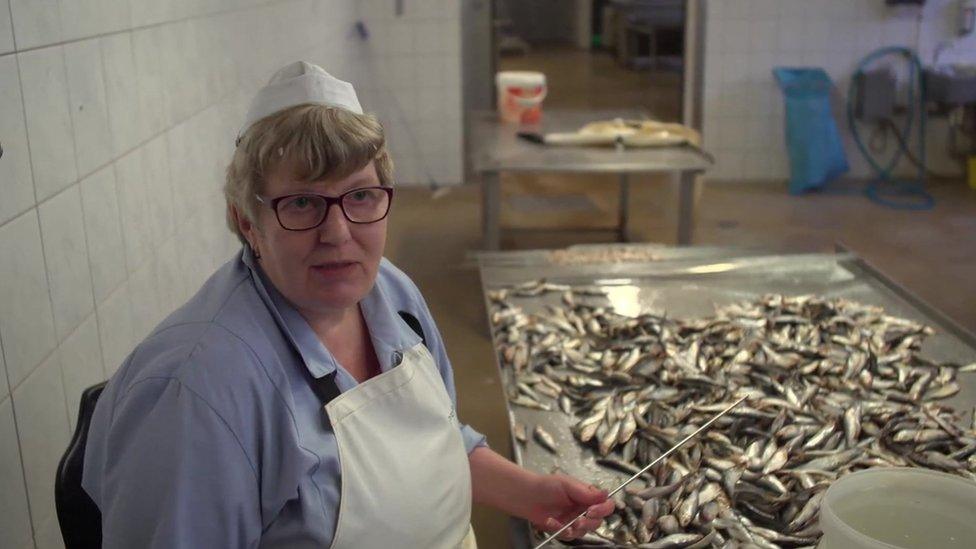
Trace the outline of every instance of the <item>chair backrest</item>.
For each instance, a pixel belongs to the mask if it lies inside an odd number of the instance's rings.
[[[76,428],[67,449],[61,459],[56,473],[55,492],[56,511],[66,549],[101,547],[101,515],[99,509],[81,486],[85,451],[91,419],[98,399],[106,385],[104,381],[85,390],[81,396]]]

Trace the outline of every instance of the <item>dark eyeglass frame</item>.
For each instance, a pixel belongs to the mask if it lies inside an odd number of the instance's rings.
[[[274,212],[279,225],[285,230],[299,232],[315,229],[325,222],[332,206],[337,205],[347,221],[354,224],[361,225],[376,223],[386,218],[391,208],[394,191],[393,187],[383,186],[371,186],[358,188],[347,191],[336,197],[328,196],[315,193],[295,193],[272,198],[258,194],[254,195],[258,202],[271,208]],[[314,226],[298,229],[293,229],[285,226],[280,217],[278,205],[282,200],[301,196],[318,197],[325,200],[326,204],[322,219]],[[342,204],[343,199],[348,195],[365,190],[381,190],[387,193],[388,198],[386,210],[381,217],[373,221],[362,222],[351,219]]]

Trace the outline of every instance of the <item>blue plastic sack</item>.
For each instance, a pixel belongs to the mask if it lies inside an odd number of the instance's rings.
[[[790,194],[798,194],[823,187],[830,181],[849,171],[849,165],[830,103],[830,93],[832,82],[828,74],[821,68],[794,68],[776,67],[773,72],[785,97],[786,123],[786,136],[791,168]]]

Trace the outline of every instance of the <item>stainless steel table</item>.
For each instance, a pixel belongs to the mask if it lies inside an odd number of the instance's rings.
[[[539,173],[548,172],[619,174],[620,206],[617,230],[621,241],[627,241],[627,213],[629,198],[629,176],[633,174],[672,173],[679,183],[677,243],[688,246],[692,240],[695,179],[713,164],[706,154],[694,147],[630,148],[543,146],[517,138],[517,126],[502,123],[494,111],[474,111],[469,118],[470,159],[473,172],[480,177],[482,188],[482,216],[484,247],[487,251],[500,248],[500,173],[505,172]],[[541,125],[521,128],[522,130],[540,133],[574,131],[589,122],[617,118],[647,118],[641,111],[570,111],[546,110]]]
[[[712,247],[675,247],[636,245],[588,245],[553,251],[545,250],[478,253],[479,266],[487,311],[491,311],[487,291],[542,278],[551,282],[601,288],[606,303],[623,315],[649,311],[682,317],[706,316],[714,313],[715,307],[772,293],[793,295],[816,294],[831,298],[845,298],[884,307],[889,314],[921,321],[935,328],[937,333],[925,340],[920,353],[930,359],[965,364],[976,360],[976,337],[853,254],[765,255],[762,250]],[[549,473],[556,466],[569,475],[610,486],[626,477],[596,465],[594,453],[579,446],[570,434],[571,419],[563,414],[512,406],[506,401],[510,419],[529,425],[541,425],[555,437],[559,452],[558,458],[533,444],[524,447],[512,440],[515,462],[536,472]],[[976,403],[976,374],[960,374],[960,393],[944,402],[960,410],[971,410]],[[621,262],[567,262],[574,254],[585,259],[616,250],[642,251],[648,260]],[[518,303],[527,313],[539,313],[548,303],[558,303],[559,295],[547,295],[534,298],[519,298]],[[529,531],[524,522],[513,523],[514,548],[530,547]],[[504,368],[495,356],[506,395],[513,382],[510,369]]]

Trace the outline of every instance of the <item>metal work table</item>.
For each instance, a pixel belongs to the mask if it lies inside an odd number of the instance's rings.
[[[673,173],[679,182],[677,243],[681,245],[691,244],[692,236],[694,197],[694,182],[713,162],[698,149],[688,146],[652,148],[632,148],[545,146],[528,142],[517,137],[516,131],[528,131],[541,133],[575,131],[588,122],[618,118],[647,118],[640,111],[552,111],[546,110],[541,125],[518,127],[501,122],[494,111],[476,111],[471,113],[469,122],[470,158],[473,171],[482,181],[482,217],[484,245],[485,250],[497,250],[500,246],[500,230],[499,221],[501,204],[500,177],[501,172],[550,172],[619,174],[620,208],[617,230],[621,241],[627,241],[627,212],[629,197],[629,178],[630,174]]]
[[[776,292],[788,295],[816,294],[831,298],[845,298],[884,307],[887,313],[926,323],[937,331],[923,343],[921,354],[931,359],[965,364],[976,360],[976,337],[854,255],[848,253],[804,255],[763,255],[761,251],[730,248],[674,248],[652,245],[590,245],[571,247],[561,252],[580,251],[582,258],[601,249],[637,249],[654,257],[647,261],[566,264],[564,255],[558,263],[553,251],[483,252],[478,257],[487,310],[491,311],[487,291],[542,278],[555,283],[601,288],[606,296],[592,298],[614,307],[621,315],[648,311],[684,317],[713,315],[715,307]],[[593,451],[578,446],[570,431],[572,419],[558,411],[548,412],[513,406],[506,401],[510,419],[529,425],[541,425],[555,438],[561,456],[554,456],[535,444],[521,445],[511,438],[516,462],[534,471],[548,473],[557,467],[568,475],[610,487],[627,477],[596,465]],[[943,402],[965,412],[976,405],[976,374],[959,374],[960,393]],[[548,303],[558,304],[559,295],[512,299],[528,313],[541,311]],[[515,548],[528,547],[530,533],[525,523],[517,520],[512,527]],[[497,355],[496,360],[506,395],[511,384],[511,370],[501,368]]]

